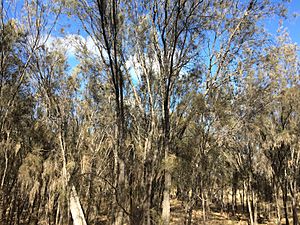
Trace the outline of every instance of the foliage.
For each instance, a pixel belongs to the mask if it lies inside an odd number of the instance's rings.
[[[283,213],[288,225],[289,217],[288,206],[291,205],[294,225],[298,224],[297,210],[300,179],[300,151],[299,147],[300,119],[299,47],[289,39],[287,31],[280,27],[276,40],[267,34],[263,25],[264,20],[273,16],[286,17],[286,1],[253,0],[249,1],[229,0],[218,1],[170,0],[130,1],[126,0],[54,1],[27,0],[19,2],[1,1],[0,44],[1,53],[0,96],[0,224],[77,224],[165,224],[170,224],[172,197],[180,200],[185,213],[184,224],[192,224],[193,210],[201,208],[204,223],[208,219],[212,209],[232,211],[233,215],[238,213],[240,203],[251,224],[257,224],[261,204],[275,206],[279,221]],[[73,17],[82,31],[77,34],[70,34],[64,17]],[[73,53],[78,63],[75,67],[69,64],[69,55]],[[12,17],[13,10],[21,12]]]

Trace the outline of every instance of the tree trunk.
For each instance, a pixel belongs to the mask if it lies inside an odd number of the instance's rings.
[[[253,224],[256,225],[257,225],[257,211],[258,205],[256,197],[254,192],[252,189],[252,194],[253,210]]]
[[[287,193],[287,185],[285,185],[287,184],[283,185],[282,189],[283,195],[282,202],[283,200],[284,215],[285,217],[286,225],[289,225],[288,213],[287,202],[288,199],[286,198],[288,198]]]
[[[163,107],[164,115],[163,125],[164,137],[163,143],[164,155],[165,164],[164,179],[163,197],[162,206],[162,221],[163,225],[168,225],[170,221],[170,199],[171,179],[171,174],[169,162],[170,139],[170,122],[169,101],[169,91],[170,90],[166,89]]]
[[[151,225],[151,215],[150,211],[151,213],[152,201],[152,193],[153,189],[152,191],[153,180],[153,176],[152,174],[154,173],[153,168],[152,166],[150,176],[148,179],[149,179],[148,184],[147,196],[146,201],[145,213],[146,223],[147,225]]]
[[[245,182],[244,183],[244,189],[246,196],[246,200],[248,208],[250,223],[252,225],[254,225],[253,214],[252,209],[250,196],[248,190],[248,189]]]
[[[244,214],[245,211],[245,203],[244,198],[245,200],[245,189],[243,185],[242,195],[241,198],[242,204],[241,202],[242,206],[242,210]]]
[[[293,225],[297,225],[299,224],[298,220],[297,209],[297,187],[296,182],[293,184],[291,184],[290,189],[291,194],[292,198],[292,209],[293,221]]]
[[[252,209],[251,202],[249,194],[247,194],[247,201],[249,214],[250,222],[251,225],[254,225],[253,214]]]
[[[70,209],[74,225],[87,225],[82,208],[76,190],[74,186],[73,185],[71,189],[70,200]]]
[[[293,217],[293,225],[297,225],[299,224],[298,219],[297,210],[297,206],[295,198],[293,197],[292,201],[292,205]]]
[[[234,216],[235,215],[236,205],[236,189],[235,184],[232,184],[232,203],[231,201],[232,209],[232,215]]]
[[[118,181],[117,198],[117,202],[115,218],[114,225],[121,225],[123,224],[123,220],[124,214],[123,209],[120,208],[118,204],[125,204],[125,196],[123,192],[125,188],[125,164],[123,160],[119,159],[119,174]]]
[[[224,213],[224,191],[223,184],[222,182],[221,196],[221,215],[225,214]]]
[[[184,224],[187,225],[191,225],[192,223],[192,214],[195,203],[195,191],[196,191],[194,187],[193,188],[191,191],[192,192],[187,201],[185,213],[186,213],[185,220]],[[183,199],[184,201],[186,200],[184,199]]]
[[[168,225],[170,221],[170,195],[171,179],[171,175],[167,168],[165,171],[164,189],[163,192],[162,210],[162,219],[163,225]]]
[[[205,197],[203,189],[201,192],[202,204],[202,212],[203,216],[202,214],[203,221],[203,224],[207,223],[206,222],[206,210]]]
[[[281,210],[279,200],[279,195],[278,191],[279,193],[279,189],[280,188],[276,187],[275,197],[276,203],[277,219],[277,224],[280,225],[281,223]]]
[[[192,223],[192,219],[193,205],[191,205],[188,210],[188,218],[187,225],[191,225]]]

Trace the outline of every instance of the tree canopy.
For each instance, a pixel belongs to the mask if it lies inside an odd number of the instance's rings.
[[[44,0],[1,1],[0,50],[0,224],[53,224],[58,225],[115,224],[147,225],[158,224],[209,224],[216,212],[237,222],[245,220],[252,225],[269,221],[278,224],[298,224],[300,177],[300,87],[299,46],[292,42],[287,31],[281,25],[275,38],[265,30],[265,20],[276,17],[283,19],[287,17],[288,1],[252,0],[248,1],[234,0],[65,0],[48,1]],[[80,31],[76,34],[70,30],[68,19],[75,21]],[[77,59],[75,64],[70,61],[70,54]]]

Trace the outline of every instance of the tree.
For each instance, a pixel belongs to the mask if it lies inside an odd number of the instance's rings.
[[[240,214],[237,197],[240,192],[243,206],[246,199],[250,224],[257,224],[261,218],[261,206],[277,204],[278,218],[280,214],[279,200],[283,200],[286,222],[289,215],[288,204],[292,203],[294,224],[297,224],[297,196],[299,177],[299,126],[298,107],[299,71],[296,46],[289,43],[283,34],[275,44],[264,30],[262,24],[265,19],[274,15],[285,16],[285,2],[257,1],[159,0],[141,1],[127,0],[53,1],[27,0],[15,5],[1,1],[0,146],[1,216],[1,222],[7,224],[95,224],[105,222],[116,224],[171,224],[172,195],[181,201],[185,214],[180,222],[191,225],[195,218],[193,212],[201,206],[203,223],[211,219],[211,209],[225,209],[237,218]],[[60,16],[73,18],[82,25],[78,34],[65,34],[71,31]],[[77,65],[70,68],[68,57],[74,53]],[[19,15],[12,16],[11,8],[21,9]]]
[[[289,42],[287,34],[284,31],[278,38],[278,42],[279,46],[272,48],[266,56],[272,66],[270,69],[273,84],[271,89],[272,97],[272,104],[267,108],[266,117],[263,118],[266,121],[262,127],[262,132],[265,142],[266,153],[271,162],[275,180],[282,190],[283,198],[283,202],[286,224],[289,224],[288,218],[287,205],[288,192],[290,192],[292,200],[293,216],[293,224],[298,224],[297,211],[297,197],[295,194],[297,190],[296,180],[298,179],[296,174],[299,169],[299,157],[297,141],[298,137],[297,133],[298,127],[298,104],[297,100],[299,85],[296,77],[299,76],[299,64],[296,52],[297,47]]]

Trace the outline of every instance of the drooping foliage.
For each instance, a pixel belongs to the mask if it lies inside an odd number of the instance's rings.
[[[300,127],[299,110],[300,87],[298,46],[290,41],[287,32],[280,26],[276,39],[265,31],[264,20],[277,16],[285,18],[287,5],[284,1],[253,0],[249,1],[227,0],[219,1],[169,0],[131,1],[125,0],[33,1],[8,2],[1,0],[0,124],[0,224],[7,224],[148,224],[204,224],[211,219],[214,212],[226,213],[236,220],[247,218],[252,225],[262,221],[273,220],[279,224],[282,218],[287,225],[292,220],[294,225],[298,225],[300,155],[299,142]],[[65,18],[72,18],[80,30],[76,35]]]

